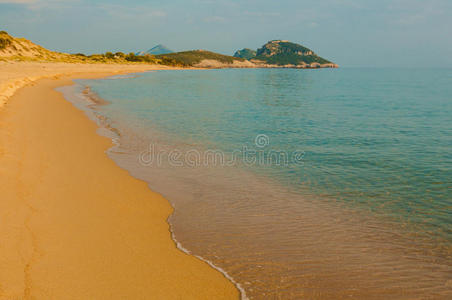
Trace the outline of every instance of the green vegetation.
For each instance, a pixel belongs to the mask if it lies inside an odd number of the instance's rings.
[[[316,55],[312,50],[300,45],[286,41],[278,40],[270,41],[256,51],[246,48],[235,52],[234,57],[203,50],[196,50],[173,53],[167,53],[155,55],[146,53],[138,55],[134,53],[125,54],[121,52],[107,52],[103,54],[98,54],[86,55],[82,53],[70,54],[56,52],[48,50],[25,39],[13,37],[4,31],[0,31],[0,50],[7,55],[0,59],[5,60],[34,61],[49,61],[75,63],[134,63],[157,64],[180,67],[194,67],[198,66],[213,67],[251,67],[255,66],[260,67],[269,67],[278,66],[289,67],[293,66],[300,67],[319,67],[324,64],[332,64],[331,62]],[[162,45],[158,45],[152,50],[167,51],[171,51]],[[255,65],[248,63],[231,66],[234,62],[246,62],[247,59],[256,64]],[[335,67],[333,64],[326,67]]]
[[[123,57],[126,61],[135,62],[156,63],[157,63],[155,56],[147,54],[145,55],[135,55],[134,53],[130,53],[128,54],[123,56]],[[119,56],[118,58],[120,58]]]
[[[77,56],[77,57],[87,62],[92,62],[115,63],[138,63],[159,64],[175,66],[180,66],[182,65],[175,60],[170,58],[163,57],[157,58],[156,56],[147,54],[143,55],[137,55],[134,53],[125,54],[121,52],[111,53],[113,52],[107,52],[104,54],[93,54],[88,56],[84,54],[78,53],[71,56]]]
[[[188,51],[158,55],[155,56],[155,57],[162,60],[162,62],[168,62],[175,63],[170,65],[187,66],[193,66],[199,63],[203,60],[215,60],[221,63],[232,64],[234,60],[243,61],[244,59],[234,57],[203,50],[195,50],[191,51]]]
[[[176,67],[182,67],[186,66],[177,61],[176,59],[163,56],[159,58],[159,63],[163,65],[171,66]]]
[[[116,58],[124,59],[125,58],[125,54],[122,52],[116,52],[115,55]]]
[[[263,61],[269,64],[282,65],[298,65],[315,63],[324,64],[331,63],[331,62],[318,56],[310,49],[298,44],[293,43],[286,41],[282,41],[274,40],[276,41],[271,41],[266,44],[261,48],[257,50],[257,55],[253,58],[257,60]]]
[[[105,55],[106,58],[109,59],[114,59],[115,57],[115,55],[111,52],[106,52]]]
[[[0,31],[0,50],[4,49],[12,44],[11,39],[11,38],[7,32],[5,31]]]
[[[255,57],[257,53],[256,51],[248,48],[244,48],[244,49],[236,51],[234,55],[234,57],[242,58],[245,59],[249,60]]]
[[[331,63],[331,62],[316,55],[309,55],[301,56],[296,54],[290,53],[280,53],[282,54],[277,54],[270,56],[257,56],[252,59],[254,59],[263,61],[269,64],[282,65],[302,65],[303,63],[308,64],[314,63],[325,64]]]
[[[121,52],[111,53],[113,52],[107,52],[103,54],[96,54],[86,55],[82,53],[71,54],[67,55],[66,60],[72,60],[86,62],[93,62],[98,63],[96,62],[107,63],[123,63],[130,62],[153,63],[158,63],[158,60],[153,56],[149,55],[141,56],[137,56],[133,53],[125,54]]]
[[[243,49],[236,52],[234,56],[242,57],[255,62],[259,61],[267,64],[284,66],[282,65],[300,65],[316,63],[321,64],[330,64],[331,62],[317,55],[311,50],[308,48],[298,44],[279,40],[274,40],[267,43],[256,51],[249,49]]]
[[[115,53],[109,52],[102,54],[97,54],[87,55],[83,53],[69,54],[50,51],[23,38],[12,37],[6,31],[0,31],[0,50],[8,50],[9,56],[1,58],[4,60],[29,61],[47,61],[76,63],[141,63],[158,64],[161,60],[156,59],[153,55],[136,56],[134,53],[126,54],[119,52]]]
[[[283,41],[273,40],[275,41],[271,41],[266,44],[261,48],[257,50],[257,52],[256,56],[260,56],[271,55],[276,52],[276,53],[280,54],[281,53],[289,53],[287,54],[295,53],[304,54],[313,53],[313,51],[301,45],[293,43],[287,41]]]
[[[11,44],[11,41],[8,39],[1,37],[0,38],[0,50],[5,48]]]

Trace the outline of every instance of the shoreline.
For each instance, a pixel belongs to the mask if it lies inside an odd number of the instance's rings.
[[[426,248],[413,247],[412,241],[420,242],[420,236],[411,237],[404,235],[405,231],[399,223],[385,223],[379,218],[368,218],[366,211],[350,209],[329,203],[324,199],[304,199],[287,191],[280,193],[281,187],[270,181],[265,181],[265,185],[247,184],[247,192],[267,201],[261,201],[257,211],[250,205],[248,215],[246,201],[240,202],[240,210],[227,210],[236,203],[227,201],[214,201],[219,199],[208,193],[190,172],[194,168],[188,168],[186,173],[181,167],[174,172],[146,167],[141,168],[135,161],[141,150],[137,145],[161,144],[157,136],[167,137],[172,132],[161,131],[151,126],[144,126],[145,130],[140,132],[140,125],[133,131],[133,114],[127,115],[128,110],[123,108],[121,117],[121,109],[116,110],[116,114],[104,115],[107,120],[112,117],[110,124],[121,130],[123,149],[118,145],[117,154],[112,153],[113,160],[135,177],[147,181],[151,188],[162,193],[177,209],[169,221],[173,227],[177,240],[193,252],[204,257],[225,269],[247,288],[247,295],[258,297],[264,292],[269,295],[280,288],[278,284],[272,286],[272,281],[256,273],[271,274],[276,278],[288,275],[269,266],[269,262],[278,261],[281,252],[263,249],[265,245],[288,243],[284,237],[292,236],[289,240],[297,240],[299,244],[296,248],[286,248],[289,253],[299,253],[293,264],[304,262],[296,271],[303,272],[308,276],[317,280],[304,279],[296,282],[298,287],[306,288],[305,295],[311,290],[327,295],[368,297],[374,293],[381,295],[416,294],[409,289],[401,291],[397,286],[406,285],[410,286],[413,281],[406,281],[385,269],[387,262],[397,259],[394,267],[421,280],[425,280],[422,270],[414,265],[411,259],[421,264],[426,263],[438,269],[430,276],[437,278],[424,286],[424,290],[431,289],[425,295],[441,295],[433,289],[440,289],[445,277],[438,274],[443,267],[447,269],[447,263],[434,263],[417,258]],[[274,208],[290,205],[289,201],[281,202],[275,198],[290,199],[294,205],[290,210],[305,220],[291,218],[292,222],[286,222],[278,233],[268,237],[267,243],[258,244],[267,234],[259,230],[261,223],[250,223],[256,213],[271,217]],[[221,170],[199,178],[214,178],[203,187],[224,195],[233,195],[238,199],[241,194],[233,185],[224,183]],[[126,96],[117,100],[113,94],[105,93],[106,98],[114,105],[132,99],[139,101],[139,97]],[[142,144],[135,144],[135,139],[127,139],[128,132],[146,139]],[[176,148],[183,152],[184,138],[175,141]],[[242,224],[235,230],[221,226],[223,224]],[[238,253],[252,256],[252,262],[248,264]],[[251,179],[242,176],[234,170],[234,178]],[[378,275],[366,275],[373,270],[377,274],[385,274],[388,279]],[[212,199],[213,205],[208,210],[207,198]],[[291,224],[297,224],[306,230],[299,231]],[[353,288],[357,281],[364,287],[357,289]],[[227,215],[216,214],[216,211],[228,211]],[[291,213],[286,211],[280,215],[290,217]],[[257,265],[265,271],[254,272]],[[82,83],[78,91],[91,83]],[[109,87],[99,83],[104,92]],[[180,178],[194,178],[185,183]],[[397,242],[391,235],[397,231]],[[234,251],[228,251],[229,245],[234,245]],[[331,261],[330,257],[341,257],[336,261]],[[149,75],[158,77],[166,72]],[[166,80],[171,80],[172,76],[168,72]],[[135,95],[145,95],[140,89]],[[155,115],[148,115],[147,119],[152,120]],[[328,242],[328,247],[322,247],[324,242]],[[189,149],[193,149],[192,143],[188,143]],[[92,86],[100,87],[93,81]],[[384,284],[374,285],[383,280]],[[258,203],[247,198],[248,202]],[[157,84],[152,90],[159,89]],[[435,256],[442,261],[441,255]],[[165,117],[165,122],[171,118]],[[253,245],[259,245],[258,250]],[[144,110],[149,107],[141,106]],[[159,184],[159,177],[163,179]],[[406,249],[403,253],[399,249]],[[258,256],[266,252],[265,256]],[[368,249],[381,249],[376,251]]]
[[[40,79],[49,78],[57,78],[77,73],[92,71],[96,73],[103,72],[114,72],[110,75],[131,73],[138,72],[144,72],[147,70],[163,70],[186,69],[194,69],[198,70],[209,69],[322,69],[339,68],[330,66],[312,67],[281,66],[275,65],[257,64],[253,66],[238,66],[223,64],[212,64],[212,62],[206,61],[201,62],[197,67],[173,67],[162,65],[157,65],[132,63],[128,64],[100,63],[74,63],[56,62],[34,61],[13,61],[9,60],[3,61],[0,60],[0,68],[14,69],[16,67],[12,74],[5,74],[5,72],[0,72],[0,109],[6,104],[9,98],[13,96],[18,89],[33,83]],[[118,68],[127,68],[127,71],[117,71]],[[74,70],[74,67],[81,70]],[[101,71],[97,71],[100,67]]]
[[[182,252],[171,237],[171,233],[167,219],[173,211],[170,203],[160,195],[150,190],[146,183],[133,177],[125,170],[116,165],[105,153],[113,145],[111,140],[96,133],[98,126],[53,88],[73,83],[72,78],[96,78],[140,71],[131,69],[100,72],[75,72],[70,74],[42,75],[42,77],[58,76],[57,80],[36,78],[37,83],[21,88],[17,85],[0,112],[0,175],[3,183],[0,192],[7,199],[1,203],[1,221],[0,238],[6,243],[1,247],[0,272],[0,299],[20,298],[55,299],[78,299],[82,298],[111,299],[144,299],[152,295],[157,298],[179,298],[208,299],[214,297],[220,299],[239,298],[239,291],[224,275],[196,257]],[[152,66],[139,65],[140,68],[151,70]]]
[[[78,109],[84,112],[89,120],[95,123],[98,129],[96,133],[100,136],[108,138],[112,141],[112,146],[106,150],[107,155],[111,160],[115,162],[118,167],[128,172],[130,176],[146,183],[151,191],[154,191],[149,182],[133,175],[128,169],[121,166],[108,154],[121,145],[119,141],[121,135],[118,128],[109,125],[103,122],[103,120],[99,115],[93,114],[94,110],[91,106],[99,106],[108,105],[110,102],[100,97],[98,94],[91,90],[91,86],[87,85],[83,85],[83,90],[81,91],[81,95],[76,95],[75,90],[65,91],[64,87],[72,87],[79,84],[73,80],[81,78],[73,78],[71,84],[57,87],[56,90],[62,94],[66,101],[70,102]],[[194,254],[190,250],[183,246],[181,242],[177,240],[172,224],[169,220],[174,213],[175,208],[173,204],[167,199],[172,208],[172,211],[166,220],[169,226],[169,230],[171,238],[179,250],[208,264],[209,266],[223,274],[223,276],[233,283],[240,293],[240,299],[244,300],[248,299],[245,289],[225,270],[211,261],[199,255]],[[80,101],[79,97],[86,99],[93,104],[89,104],[77,103]],[[106,79],[117,76],[116,75],[97,78],[95,79]],[[141,73],[128,73],[131,74],[143,74]],[[108,133],[102,130],[105,129]]]
[[[139,64],[92,64],[74,63],[52,62],[26,62],[4,61],[0,61],[0,109],[7,103],[8,99],[12,97],[17,90],[30,84],[34,84],[38,80],[48,78],[58,79],[63,76],[67,76],[86,73],[92,73],[97,74],[104,73],[112,75],[117,75],[138,72],[142,72],[154,70],[175,69],[181,68],[174,68],[161,65]]]

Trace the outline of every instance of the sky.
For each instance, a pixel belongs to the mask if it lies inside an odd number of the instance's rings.
[[[0,0],[0,28],[15,36],[24,37],[49,49],[72,53],[99,53],[109,51],[135,52],[151,48],[157,44],[163,44],[176,51],[196,49],[204,49],[230,55],[239,49],[247,48],[257,49],[271,39],[285,39],[301,44],[313,50],[319,55],[346,67],[452,67],[452,0],[290,0],[174,0],[156,0],[152,1],[134,0],[121,1],[115,0]]]

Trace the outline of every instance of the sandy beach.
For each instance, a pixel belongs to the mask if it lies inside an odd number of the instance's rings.
[[[0,62],[0,189],[0,299],[238,299],[239,293],[235,286],[219,272],[200,260],[177,249],[171,237],[167,220],[173,209],[165,198],[149,189],[146,183],[134,178],[108,158],[105,152],[113,144],[110,140],[96,134],[96,125],[53,88],[71,83],[71,78],[94,78],[120,73],[135,72],[168,67],[143,65],[109,65],[49,63],[18,63]]]
[[[9,97],[11,97],[19,88],[43,78],[51,78],[56,79],[64,75],[69,76],[71,75],[77,77],[77,74],[88,73],[108,73],[114,74],[128,72],[140,72],[149,70],[168,69],[169,67],[158,65],[130,64],[126,65],[110,64],[94,64],[72,63],[50,62],[26,62],[4,61],[0,61],[0,108],[4,105]]]

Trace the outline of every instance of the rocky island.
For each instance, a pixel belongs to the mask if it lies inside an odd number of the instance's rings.
[[[258,66],[279,68],[283,67],[288,68],[337,68],[338,65],[319,56],[310,49],[298,44],[290,42],[286,40],[271,40],[256,51],[247,48],[237,51],[234,55],[234,57],[243,58],[248,60]]]

